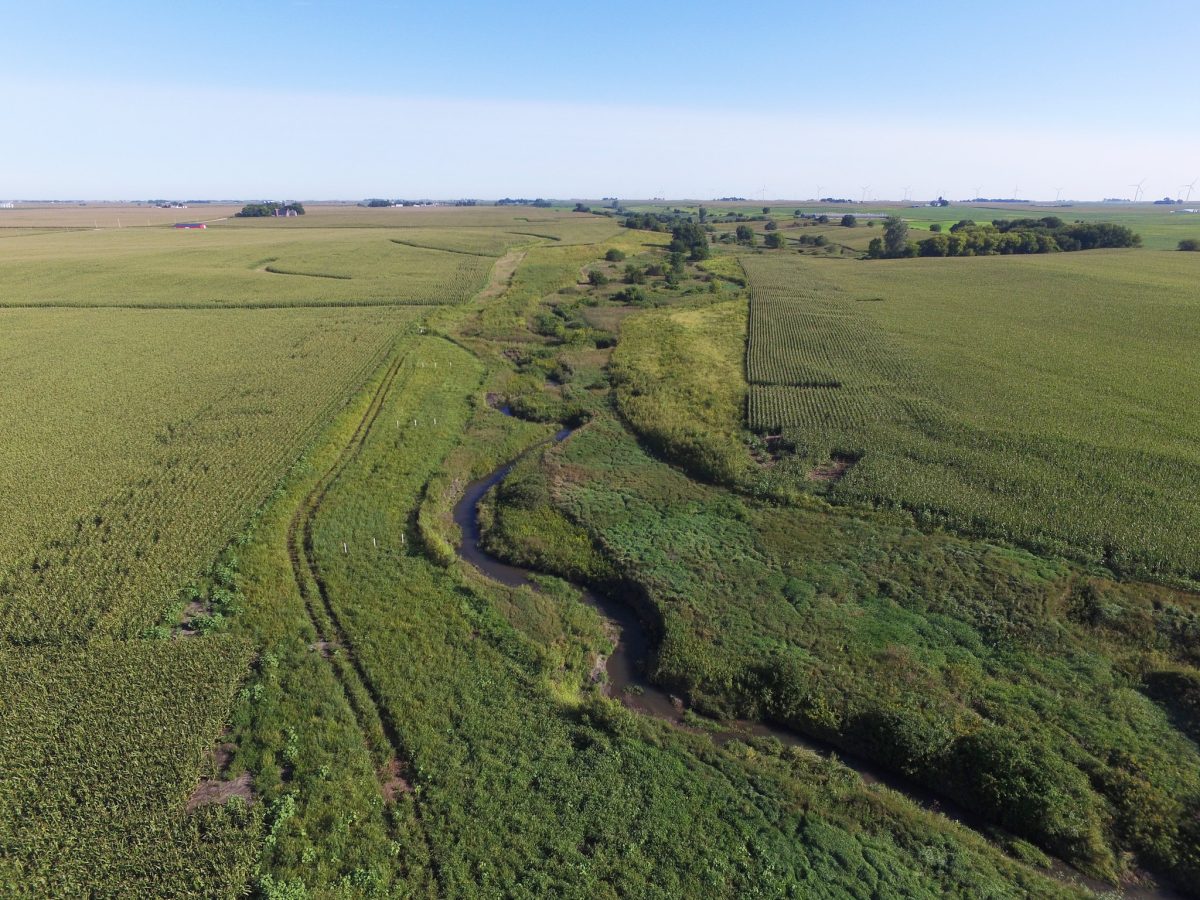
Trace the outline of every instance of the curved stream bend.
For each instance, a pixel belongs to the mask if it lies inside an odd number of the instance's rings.
[[[619,699],[627,708],[697,733],[708,733],[717,744],[755,736],[774,737],[785,745],[806,749],[823,757],[836,756],[839,762],[857,773],[866,784],[880,784],[897,791],[922,808],[933,811],[985,835],[992,826],[987,820],[915,783],[864,758],[850,754],[827,743],[763,722],[736,721],[728,730],[704,732],[688,727],[681,718],[685,708],[683,702],[649,680],[645,672],[652,648],[651,632],[639,617],[632,602],[599,593],[574,583],[584,603],[597,610],[614,632],[615,648],[605,663],[607,696]],[[539,591],[531,570],[504,562],[481,549],[478,505],[489,491],[508,476],[517,460],[504,464],[485,477],[470,483],[454,508],[452,517],[463,535],[457,550],[459,557],[495,581],[511,587],[527,586]],[[1114,891],[1111,885],[1084,875],[1057,859],[1048,874],[1062,881],[1101,893]],[[1126,885],[1120,893],[1129,900],[1175,900],[1182,896],[1166,888]],[[574,432],[568,427],[555,434],[553,440],[560,443]],[[507,408],[499,411],[511,416]]]

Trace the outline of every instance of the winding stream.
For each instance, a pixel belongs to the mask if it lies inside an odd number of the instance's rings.
[[[985,835],[992,823],[902,776],[827,743],[764,722],[736,721],[723,731],[703,731],[686,725],[682,718],[685,707],[681,700],[650,681],[645,672],[653,650],[652,632],[638,616],[634,603],[573,584],[584,603],[596,610],[608,622],[615,639],[615,649],[605,662],[607,680],[604,692],[632,710],[697,734],[707,734],[718,744],[754,736],[773,737],[787,746],[799,747],[827,758],[836,754],[838,761],[858,774],[866,784],[878,784],[893,789],[915,803]],[[478,507],[485,495],[508,476],[517,460],[501,465],[488,476],[470,483],[453,510],[453,519],[461,530],[462,540],[457,549],[459,557],[493,580],[511,587],[527,586],[539,591],[531,570],[502,561],[481,549]],[[1098,893],[1114,893],[1113,886],[1086,876],[1057,859],[1047,874],[1075,886],[1084,886]],[[1129,884],[1117,891],[1130,900],[1182,900],[1182,895],[1166,888]],[[562,429],[552,439],[558,443],[568,438],[574,429]],[[512,413],[505,407],[498,410],[507,416]]]

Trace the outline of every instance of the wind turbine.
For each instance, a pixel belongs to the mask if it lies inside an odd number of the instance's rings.
[[[1200,178],[1198,178],[1193,180],[1190,184],[1182,185],[1180,189],[1187,188],[1187,194],[1184,202],[1190,202],[1190,198],[1192,191],[1195,187],[1197,181],[1200,181]]]
[[[868,184],[867,186],[862,186],[862,192],[860,202],[865,203],[866,194],[870,188]]]
[[[981,199],[982,195],[982,184],[976,187],[974,195],[975,200]]]
[[[1019,184],[1015,184],[1013,190],[1012,195],[1012,199],[1015,200],[1019,197],[1020,187],[1019,189]]]
[[[1060,202],[1063,188],[1059,187],[1056,190],[1056,196],[1055,203]]]
[[[1135,187],[1135,192],[1133,202],[1138,202],[1139,199],[1142,192],[1142,188],[1146,179],[1147,178],[1143,178],[1139,183],[1129,185]]]
[[[821,196],[823,186],[819,185],[817,187],[816,195],[815,199],[819,200]]]
[[[905,188],[904,194],[903,201],[906,202],[910,199],[911,189],[911,185]]]

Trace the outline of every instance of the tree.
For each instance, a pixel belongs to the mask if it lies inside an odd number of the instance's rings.
[[[907,224],[900,217],[892,216],[885,219],[885,228],[883,240],[887,257],[900,257],[906,255],[909,229]]]
[[[766,223],[765,228],[766,231],[774,231],[778,229],[778,224],[773,220],[771,220]]]
[[[1193,252],[1200,251],[1200,239],[1191,238],[1178,241],[1178,251],[1188,251]]]
[[[607,251],[605,255],[605,259],[610,262],[619,262],[624,260],[626,255],[621,249],[613,248]]]
[[[252,204],[247,205],[234,217],[266,217],[273,216],[277,212],[285,214],[291,211],[298,215],[305,215],[304,206],[298,202],[288,203],[268,202],[270,203]]]
[[[934,222],[929,225],[929,230],[934,233],[938,233],[942,232],[942,224]]]
[[[822,214],[817,217],[816,222],[823,225],[828,224],[830,220],[828,215]]]
[[[872,259],[878,259],[883,257],[883,240],[877,237],[870,240],[868,250],[868,257]]]
[[[857,226],[857,220],[855,216],[851,214],[844,214],[840,224],[844,227],[852,228]]]
[[[765,246],[770,249],[782,249],[785,245],[785,238],[779,231],[774,231],[766,235],[765,240]]]
[[[771,207],[767,206],[763,206],[765,207],[762,207],[762,214],[765,215],[769,215],[771,211]]]
[[[919,242],[919,255],[924,256],[943,257],[948,255],[949,251],[949,238],[945,235],[938,234]]]
[[[607,284],[609,280],[607,276],[601,271],[593,269],[594,270],[589,270],[588,277],[589,283],[594,286],[602,286]]]
[[[698,210],[699,220],[702,224],[706,222],[708,215],[708,209],[704,206],[700,206]]]
[[[670,248],[673,252],[688,252],[690,260],[699,261],[708,258],[709,252],[707,234],[703,228],[695,223],[689,222],[682,222],[673,226]]]
[[[646,279],[645,271],[640,267],[632,264],[626,265],[624,279],[626,284],[644,284]]]
[[[754,231],[749,225],[738,225],[736,229],[736,238],[738,242],[752,246],[754,242]]]

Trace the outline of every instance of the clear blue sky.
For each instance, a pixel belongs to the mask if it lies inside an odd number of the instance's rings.
[[[0,2],[0,106],[7,119],[0,147],[0,197],[277,196],[327,197],[654,194],[700,197],[732,193],[801,198],[816,193],[897,197],[909,186],[917,196],[983,194],[1085,197],[1132,193],[1131,183],[1146,178],[1146,194],[1159,197],[1200,175],[1200,120],[1194,48],[1200,43],[1200,3],[1033,2],[803,3],[658,2],[554,3],[253,2]]]

